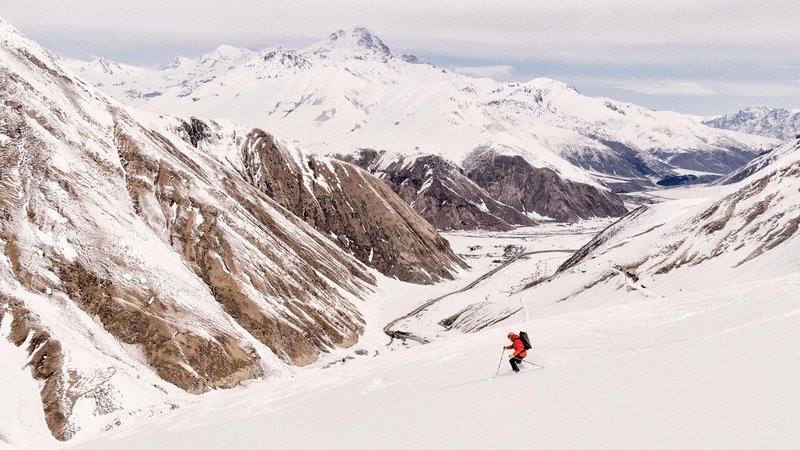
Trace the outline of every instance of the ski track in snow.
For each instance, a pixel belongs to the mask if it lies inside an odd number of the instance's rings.
[[[498,448],[508,442],[510,430],[525,429],[525,448],[792,448],[800,444],[796,418],[800,416],[800,394],[795,379],[800,363],[800,274],[790,274],[753,282],[730,279],[729,283],[691,292],[662,292],[655,288],[618,291],[612,299],[601,289],[594,295],[583,294],[579,303],[527,300],[522,304],[527,316],[512,318],[476,333],[448,332],[427,345],[385,347],[387,336],[374,326],[413,308],[413,298],[442,296],[463,289],[462,295],[448,298],[463,304],[485,299],[480,286],[465,291],[475,273],[490,272],[493,262],[508,243],[568,248],[592,237],[553,233],[557,242],[540,237],[526,242],[526,230],[508,234],[452,233],[447,235],[457,253],[483,256],[469,260],[473,267],[453,282],[432,286],[413,286],[382,278],[374,298],[364,304],[368,332],[355,347],[368,349],[370,354],[330,365],[354,350],[342,349],[310,368],[298,370],[296,376],[251,383],[235,390],[209,393],[177,411],[148,420],[140,420],[103,435],[67,444],[76,448],[226,448],[274,446],[280,448]],[[527,365],[519,375],[511,373],[506,354],[498,361],[507,330],[528,330],[534,345],[526,360],[547,367],[542,369]],[[519,282],[523,259],[497,274],[488,285]],[[432,318],[424,311],[419,325]],[[529,260],[529,271],[542,261]],[[631,280],[618,275],[624,287]]]
[[[291,379],[254,384],[232,392],[216,392],[169,416],[139,424],[98,441],[79,444],[78,448],[139,448],[169,444],[176,447],[257,447],[266,442],[281,448],[495,448],[514,429],[531,429],[525,440],[526,447],[592,448],[693,447],[783,447],[800,441],[795,421],[800,397],[792,368],[799,368],[800,308],[800,277],[788,277],[783,288],[766,293],[764,282],[684,296],[644,299],[626,304],[569,312],[513,325],[530,331],[535,344],[527,359],[547,366],[545,370],[527,367],[519,374],[510,374],[506,357],[501,363],[501,376],[493,377],[499,350],[504,343],[505,329],[488,329],[472,335],[455,336],[376,358],[364,358],[326,369],[310,369]]]

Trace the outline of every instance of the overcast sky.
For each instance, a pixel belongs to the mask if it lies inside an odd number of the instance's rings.
[[[800,5],[797,0],[505,0],[483,1],[461,0],[234,0],[220,1],[192,0],[0,0],[0,15],[47,48],[70,57],[105,56],[121,62],[161,66],[178,56],[198,56],[224,43],[256,50],[275,45],[300,48],[321,39],[337,29],[365,25],[396,52],[414,54],[423,60],[466,73],[492,77],[501,81],[522,80],[543,76],[569,82],[588,95],[605,96],[654,108],[706,115],[733,112],[745,106],[800,108]]]

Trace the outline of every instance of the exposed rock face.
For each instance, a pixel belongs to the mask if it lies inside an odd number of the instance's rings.
[[[372,150],[361,150],[357,158],[339,157],[347,159],[381,178],[404,200],[437,229],[448,229],[465,230],[476,229],[509,230],[516,226],[528,226],[536,224],[532,219],[513,208],[499,202],[491,197],[480,187],[464,175],[458,167],[438,156],[432,155],[413,157],[399,156],[390,162],[382,161],[383,153]]]
[[[30,357],[29,365],[33,378],[42,382],[43,386],[40,394],[44,410],[45,419],[52,434],[59,440],[66,440],[72,437],[76,431],[76,427],[68,421],[77,396],[75,392],[70,392],[70,381],[67,373],[63,370],[64,358],[61,343],[50,335],[38,322],[19,300],[0,294],[0,323],[5,319],[11,321],[9,341],[20,348],[27,343],[25,349]]]
[[[477,150],[465,163],[465,174],[498,201],[521,211],[532,212],[561,221],[572,221],[594,217],[622,216],[627,212],[621,200],[609,191],[585,184],[575,183],[561,178],[553,170],[545,168],[533,168],[522,156],[512,155],[501,155],[491,150]]]
[[[213,204],[192,193],[185,183],[190,179],[210,180],[212,174],[191,163],[176,146],[165,137],[153,132],[144,135],[144,144],[159,146],[188,166],[189,174],[170,166],[164,161],[149,160],[136,140],[124,132],[124,125],[118,125],[115,137],[122,161],[128,172],[128,188],[135,206],[156,231],[165,226],[169,231],[168,239],[174,250],[190,263],[193,270],[211,289],[212,294],[225,310],[249,332],[283,358],[296,364],[304,364],[314,360],[319,350],[335,345],[353,344],[364,325],[353,305],[343,308],[337,295],[326,288],[326,279],[338,281],[355,296],[359,291],[356,285],[347,283],[350,276],[367,283],[373,281],[364,269],[336,251],[328,256],[347,271],[343,274],[330,266],[316,265],[320,256],[300,238],[295,236],[279,222],[286,220],[295,227],[300,225],[299,221],[278,211],[274,204],[236,180],[236,174],[226,172]],[[271,261],[270,268],[242,258],[246,252],[242,244],[259,254],[261,260]],[[264,311],[265,307],[277,300],[288,314],[275,315]],[[323,314],[307,306],[320,301],[333,306]],[[305,238],[322,247],[330,245],[325,238],[312,234]],[[160,223],[172,209],[175,218]],[[287,250],[294,254],[289,260],[283,252]],[[154,187],[141,180],[155,180]],[[254,298],[252,289],[261,294]],[[153,217],[145,212],[155,210]]]
[[[452,277],[453,270],[466,265],[452,253],[447,242],[437,234],[436,230],[418,215],[383,183],[357,167],[344,162],[294,153],[277,144],[273,137],[260,130],[253,130],[242,147],[244,176],[249,182],[324,234],[329,235],[344,249],[366,264],[373,266],[386,275],[417,283],[430,283]]]

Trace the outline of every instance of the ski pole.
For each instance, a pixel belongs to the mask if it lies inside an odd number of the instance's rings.
[[[496,377],[499,373],[499,370],[502,363],[503,358],[505,351],[505,347],[502,351],[500,361],[499,361],[496,373]]]

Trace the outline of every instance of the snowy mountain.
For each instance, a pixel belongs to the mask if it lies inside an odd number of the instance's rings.
[[[502,146],[527,126],[588,144],[600,142],[569,129],[523,121],[514,129],[476,100],[463,114],[479,112],[499,126],[481,146],[415,153],[386,137],[384,146],[356,146],[357,139],[326,140],[325,125],[284,142],[274,130],[195,116],[161,117],[122,105],[62,68],[59,61],[0,19],[0,348],[0,446],[47,448],[74,446],[86,448],[206,448],[275,446],[282,448],[495,448],[537,423],[522,443],[535,448],[734,446],[796,447],[800,440],[796,423],[800,393],[796,388],[799,301],[800,147],[794,139],[754,162],[744,179],[732,185],[658,192],[665,202],[640,208],[616,222],[553,223],[505,232],[449,232],[455,251],[410,207],[436,210],[445,223],[492,221],[499,230],[513,223],[578,212],[577,198],[613,207],[611,200],[591,197],[609,190],[546,147]],[[357,65],[432,68],[406,56],[396,56],[378,39],[361,31],[339,35],[305,52],[276,50],[270,61],[298,74],[344,56]],[[505,333],[526,328],[535,342],[528,359],[545,367],[508,375]],[[204,63],[226,78],[254,56],[225,47]],[[175,76],[202,72],[199,61],[179,60],[170,69]],[[438,124],[458,143],[471,143],[470,128]],[[107,61],[91,73],[126,72]],[[410,99],[394,98],[401,107],[427,99],[409,92]],[[420,134],[448,143],[420,121]],[[311,97],[294,112],[307,114],[318,99]],[[484,272],[462,270],[461,255]],[[367,84],[353,99],[381,91]],[[414,134],[387,135],[413,144]],[[353,164],[319,155],[340,153]],[[641,154],[627,144],[612,151]],[[208,84],[199,82],[184,86],[190,93]],[[565,87],[562,99],[581,99]],[[317,152],[303,152],[305,139]],[[350,84],[348,71],[335,75]]]
[[[175,401],[197,393],[236,386],[246,380],[280,374],[311,363],[323,353],[355,344],[363,333],[365,319],[358,306],[374,288],[377,270],[396,278],[427,284],[450,277],[464,265],[434,229],[379,181],[355,166],[321,157],[306,155],[263,132],[227,123],[153,116],[119,104],[61,67],[59,61],[0,18],[0,241],[0,353],[17,367],[3,367],[3,378],[13,379],[14,399],[25,397],[19,417],[40,417],[55,438],[63,441],[85,431],[107,429],[135,415],[151,415],[176,408]],[[17,415],[4,413],[0,429],[18,428]],[[241,57],[238,51],[220,51],[217,60]],[[109,62],[96,65],[102,73],[121,70]],[[28,400],[38,396],[38,414],[36,409]]]
[[[290,379],[272,380],[204,400],[171,413],[138,421],[78,443],[77,448],[133,448],[165,446],[179,448],[257,447],[267,442],[282,448],[500,448],[510,440],[531,448],[653,448],[700,447],[795,448],[800,442],[796,419],[800,411],[796,374],[800,366],[800,261],[797,257],[800,173],[800,145],[785,146],[782,157],[750,179],[732,186],[683,188],[661,192],[663,203],[640,208],[607,227],[566,262],[561,254],[602,223],[548,224],[507,233],[455,232],[447,234],[457,252],[468,254],[473,265],[488,269],[507,247],[524,246],[524,252],[483,274],[420,291],[394,292],[398,296],[419,295],[418,307],[392,325],[430,343],[423,345],[373,340],[368,348],[334,364],[311,368]],[[525,329],[533,341],[520,374],[509,369],[506,333]],[[541,268],[548,260],[564,262],[555,275]],[[315,431],[298,439],[298,426]]]
[[[682,294],[726,289],[733,285],[759,284],[774,286],[770,280],[796,276],[800,271],[800,259],[796,257],[800,238],[800,142],[793,140],[776,149],[767,164],[760,164],[744,178],[734,184],[709,188],[695,188],[696,193],[655,204],[640,207],[609,226],[562,263],[555,273],[513,280],[513,288],[498,292],[494,288],[488,296],[470,296],[472,302],[464,302],[466,293],[446,298],[421,312],[392,325],[393,332],[412,333],[417,339],[433,340],[442,335],[442,329],[475,332],[498,323],[505,323],[546,313],[555,304],[565,303],[579,309],[584,302],[605,304],[623,302],[630,297],[646,299],[671,298]]]
[[[786,155],[795,152],[800,141],[800,137],[789,140],[783,145],[777,147],[765,153],[754,159],[744,166],[722,178],[714,182],[713,185],[724,185],[736,183],[752,176],[763,169],[767,168],[778,161],[786,157]]]
[[[755,108],[745,108],[734,114],[730,114],[703,121],[705,125],[721,129],[732,130],[784,140],[790,139],[800,135],[800,111],[795,110],[791,111],[779,108],[773,109],[765,107],[757,107]]]
[[[535,200],[531,203],[510,205],[525,215],[563,220],[624,214],[622,204],[603,183],[622,191],[641,189],[667,177],[712,178],[728,173],[775,144],[774,140],[705,127],[693,118],[675,113],[653,111],[608,99],[583,97],[574,87],[549,79],[536,79],[526,83],[498,83],[488,79],[469,78],[392,51],[382,40],[364,28],[335,32],[326,39],[302,50],[270,49],[208,68],[202,61],[217,60],[212,54],[144,75],[89,74],[86,78],[118,99],[151,111],[225,118],[268,129],[316,153],[357,156],[362,149],[382,153],[379,176],[393,179],[396,187],[402,184],[400,173],[386,171],[391,165],[398,169],[415,164],[416,158],[441,158],[438,167],[450,164],[462,172],[466,162],[482,152],[513,157],[518,172],[535,172],[546,168],[560,181],[547,187],[548,192],[570,183],[580,183],[578,191],[591,193],[592,202],[581,201],[564,186],[548,201],[540,202],[534,191],[544,189],[533,181],[521,196]],[[469,187],[470,191],[453,191],[434,199],[438,205],[450,203],[456,195],[464,217],[453,217],[449,210],[438,216],[420,206],[431,203],[422,197],[402,196],[436,225],[451,228],[521,225],[527,221],[496,216],[474,200],[488,196],[501,203],[505,202],[492,193],[482,169],[473,165],[467,176],[484,192],[476,197],[472,184],[455,176],[430,179],[440,185]],[[85,64],[73,61],[70,67],[79,72]],[[496,167],[488,166],[486,170],[496,173]],[[543,174],[531,178],[549,178]]]

